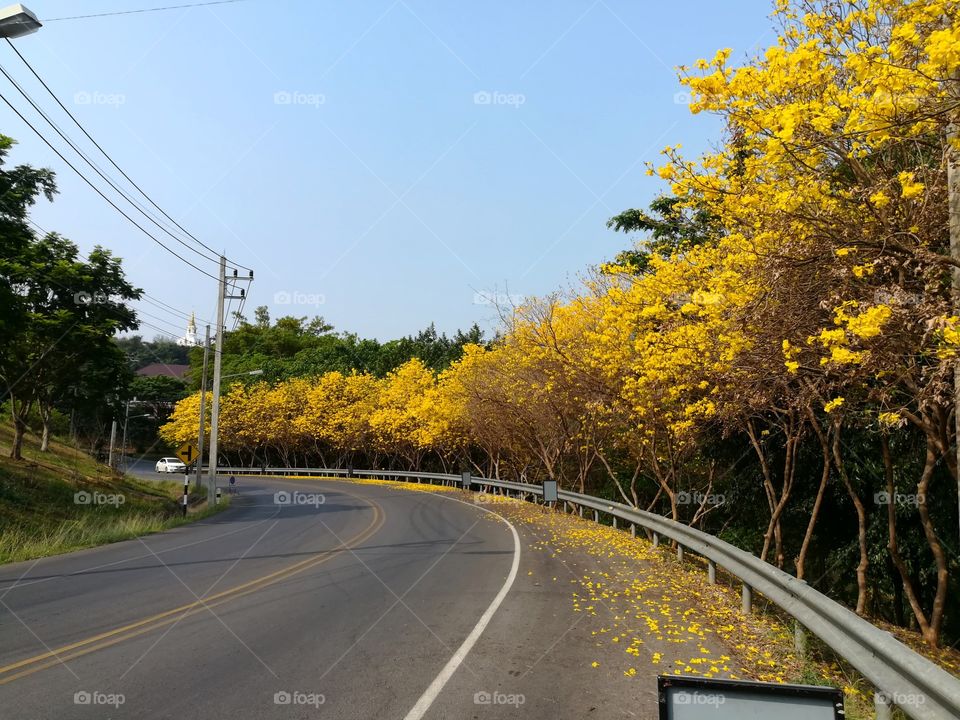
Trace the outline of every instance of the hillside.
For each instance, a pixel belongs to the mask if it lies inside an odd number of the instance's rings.
[[[51,441],[50,452],[40,453],[36,437],[28,435],[24,444],[22,462],[8,458],[12,434],[10,422],[0,422],[0,563],[31,559],[117,541],[159,531],[185,522],[176,503],[183,489],[178,483],[145,481],[128,476],[121,478],[111,476],[106,467],[58,440]],[[207,509],[195,509],[198,498],[194,498],[187,521],[206,515]]]

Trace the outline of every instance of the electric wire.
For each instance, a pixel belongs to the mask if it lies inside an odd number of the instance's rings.
[[[80,130],[120,174],[158,211],[188,237],[218,258],[221,254],[200,240],[186,229],[165,211],[122,169],[106,151],[91,135],[37,72],[9,38],[6,38],[8,44],[19,58],[59,106]],[[227,262],[230,266],[250,271],[253,269],[232,261],[228,257]]]
[[[93,14],[53,18],[44,20],[43,22],[52,22],[115,16],[147,13],[178,9],[185,9],[217,5],[232,4],[246,1],[244,0],[209,0],[202,2],[149,8],[128,10],[124,11],[113,11]]]
[[[99,188],[90,180],[53,145],[9,100],[6,96],[0,93],[0,98],[60,159],[78,175],[98,194],[120,214],[162,248],[188,266],[196,270],[207,277],[217,281],[216,276],[204,270],[188,260],[164,243],[142,226],[115,203]]]
[[[206,260],[213,262],[219,262],[219,256],[215,253],[210,257],[175,235],[156,218],[148,212],[111,178],[92,160],[76,144],[46,113],[0,64],[0,74],[3,74],[34,109],[61,138],[72,149],[115,191],[135,208],[142,215],[149,220],[172,239],[184,247],[190,250]]]

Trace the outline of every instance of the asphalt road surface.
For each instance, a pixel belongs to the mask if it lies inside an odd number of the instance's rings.
[[[232,508],[212,518],[138,540],[0,568],[0,716],[21,720],[64,718],[508,718],[655,717],[652,687],[637,698],[610,691],[583,673],[590,643],[571,634],[568,588],[542,587],[525,576],[547,560],[523,552],[524,541],[510,523],[455,494],[428,493],[343,482],[243,478]],[[299,493],[298,504],[276,504],[276,492]]]
[[[182,482],[182,474],[176,473],[177,474],[156,473],[156,458],[139,458],[135,456],[128,456],[126,464],[126,472],[130,475],[147,480],[170,480]]]

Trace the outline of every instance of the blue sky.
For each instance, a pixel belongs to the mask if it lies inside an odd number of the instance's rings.
[[[247,310],[265,303],[274,315],[322,315],[338,329],[385,339],[412,333],[432,322],[446,332],[478,322],[487,330],[496,323],[488,295],[540,295],[568,285],[587,267],[614,256],[629,240],[605,228],[605,220],[625,208],[646,206],[662,185],[644,169],[667,143],[694,154],[716,142],[721,128],[716,118],[689,114],[673,69],[730,46],[736,61],[774,42],[766,0],[649,2],[614,0],[458,3],[433,0],[338,2],[303,0],[248,0],[234,4],[80,20],[53,20],[37,33],[15,41],[18,48],[90,132],[160,205],[198,238],[257,271]],[[205,319],[213,316],[216,291],[212,280],[180,264],[115,213],[4,106],[0,131],[20,141],[12,160],[56,169],[61,195],[33,211],[38,225],[67,235],[85,251],[101,243],[123,258],[129,277],[152,297]],[[35,0],[26,4],[40,19],[177,4],[146,0]],[[0,61],[47,110],[54,106],[4,42]],[[151,304],[140,304],[152,324],[178,331],[183,320]],[[22,108],[26,104],[3,79],[4,94]],[[81,134],[65,120],[60,125],[79,141]],[[214,274],[214,265],[190,255]]]

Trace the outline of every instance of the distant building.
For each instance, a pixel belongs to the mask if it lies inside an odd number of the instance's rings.
[[[181,380],[185,380],[190,370],[190,366],[186,364],[175,364],[153,363],[135,371],[138,376],[152,377],[163,376],[172,377]]]
[[[190,347],[200,346],[202,344],[197,334],[197,329],[195,321],[195,314],[191,313],[190,319],[188,323],[185,336],[182,337],[176,340],[177,346]]]

